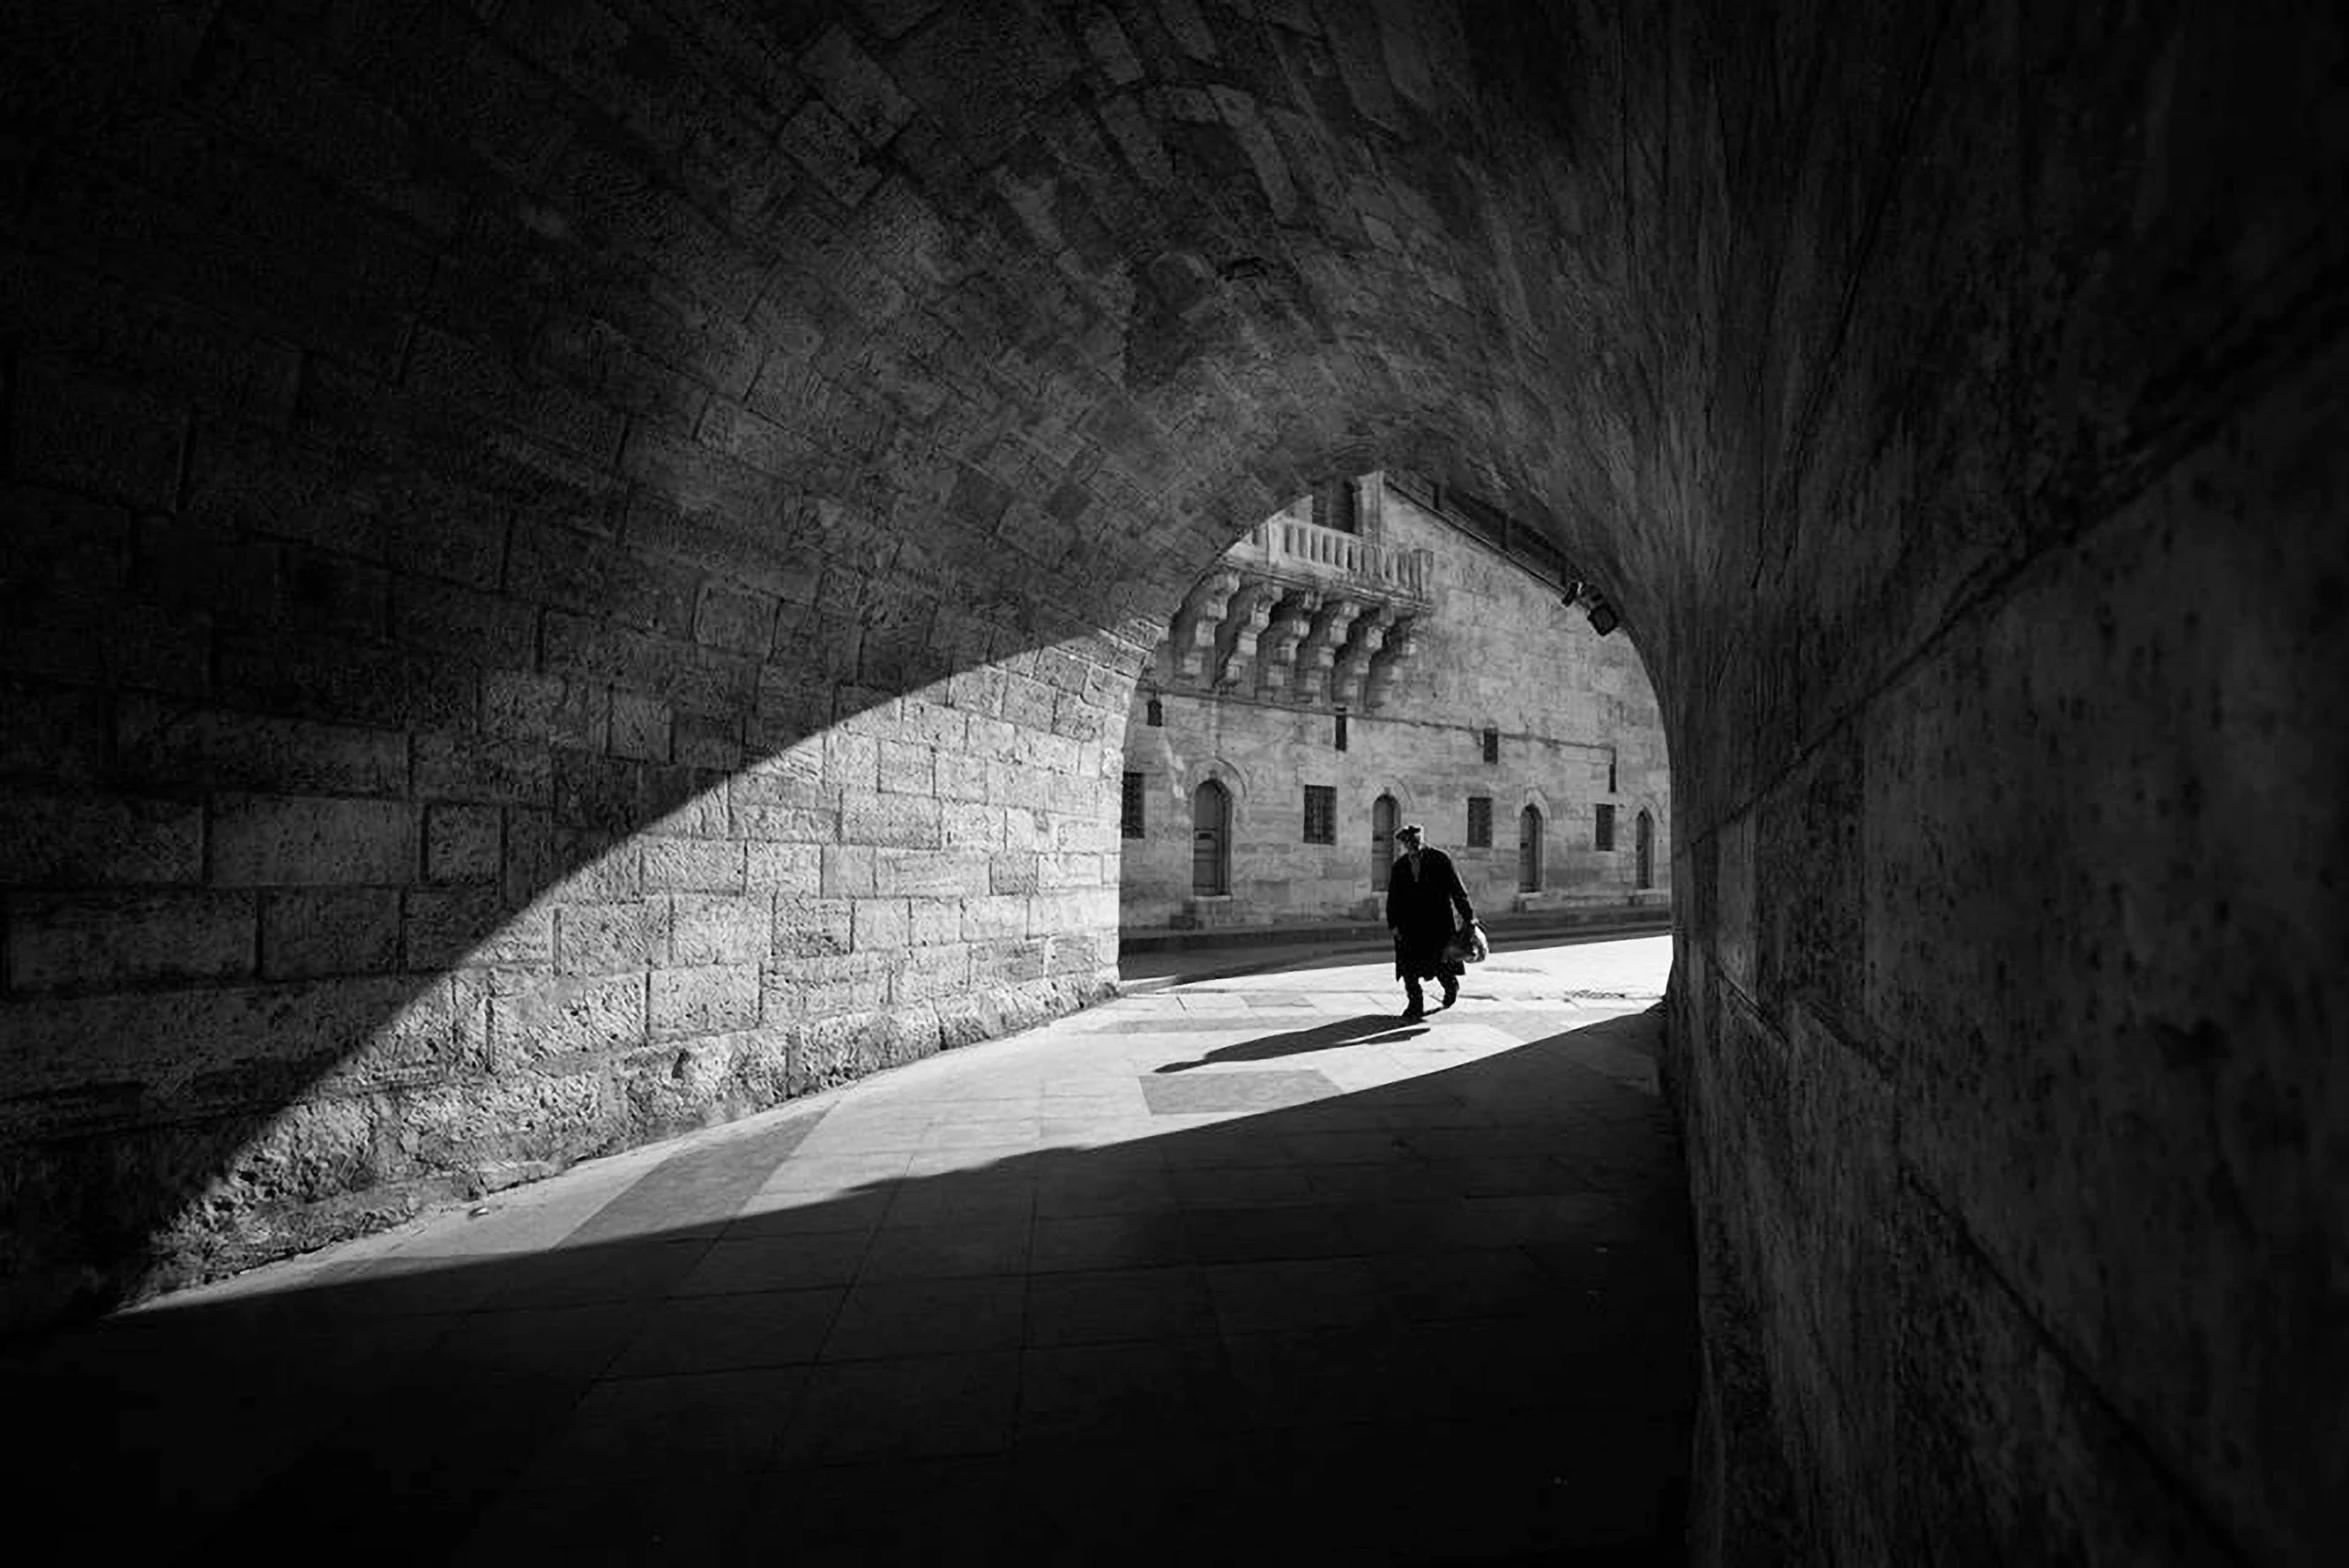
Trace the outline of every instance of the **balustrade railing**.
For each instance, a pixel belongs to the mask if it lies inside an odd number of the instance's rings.
[[[1282,515],[1256,525],[1248,539],[1253,552],[1272,568],[1289,568],[1317,576],[1342,578],[1392,594],[1426,597],[1432,551],[1380,545],[1353,534]]]

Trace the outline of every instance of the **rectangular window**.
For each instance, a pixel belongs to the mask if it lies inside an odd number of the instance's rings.
[[[1145,837],[1145,774],[1129,771],[1123,774],[1123,786],[1121,808],[1121,833],[1124,838],[1139,839]]]
[[[1335,790],[1333,786],[1304,786],[1304,809],[1303,838],[1306,843],[1335,844]]]
[[[1321,526],[1348,533],[1358,533],[1359,525],[1354,482],[1350,479],[1340,479],[1318,487],[1312,497],[1312,521]]]
[[[1335,713],[1334,719],[1333,742],[1335,751],[1343,752],[1348,749],[1348,716],[1345,710],[1341,709]]]
[[[1482,748],[1483,760],[1488,764],[1496,764],[1499,760],[1499,734],[1496,728],[1486,728],[1482,735]]]
[[[1466,845],[1472,848],[1489,848],[1492,843],[1492,801],[1490,797],[1472,796],[1468,798]]]
[[[1596,807],[1594,830],[1594,849],[1602,851],[1612,851],[1615,847],[1615,807],[1611,804],[1601,804]]]

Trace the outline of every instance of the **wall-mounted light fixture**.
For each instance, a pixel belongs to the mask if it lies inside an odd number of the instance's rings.
[[[1567,582],[1561,602],[1568,608],[1582,608],[1596,633],[1602,637],[1610,633],[1619,625],[1619,615],[1594,587],[1584,580],[1574,579]]]

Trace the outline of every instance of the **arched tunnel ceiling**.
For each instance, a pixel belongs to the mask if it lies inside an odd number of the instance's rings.
[[[183,50],[191,91],[178,104],[118,99],[112,145],[147,182],[192,190],[223,226],[334,237],[319,266],[240,281],[295,342],[322,326],[353,372],[399,372],[419,419],[467,409],[510,421],[575,453],[694,500],[755,502],[764,543],[841,563],[886,562],[904,581],[985,579],[991,559],[1056,576],[1072,609],[1115,589],[1164,594],[1155,559],[1199,561],[1310,478],[1394,456],[1473,482],[1621,578],[1611,526],[1635,483],[1626,422],[1637,401],[1625,177],[1618,113],[1657,88],[1624,72],[1625,45],[1534,9],[1394,7],[1352,15],[959,6],[865,11],[703,5],[665,10],[511,6],[483,30],[465,18],[341,17],[315,45],[269,6],[243,8],[214,29],[127,39],[89,20],[71,41],[95,91],[118,93]],[[107,234],[104,186],[68,192],[38,217]],[[302,207],[356,169],[356,199],[325,224]],[[188,233],[190,274],[223,261],[224,241]],[[159,235],[124,234],[126,259]]]
[[[319,1117],[290,1161],[334,1201],[499,1123],[431,1072],[497,1061],[495,970],[570,998],[560,935],[504,946],[524,905],[618,859],[642,904],[649,845],[727,811],[823,839],[769,846],[766,930],[745,868],[713,891],[671,850],[664,953],[749,973],[753,997],[866,996],[843,885],[933,860],[1023,908],[1021,983],[1072,1006],[1115,942],[1096,843],[1117,686],[1191,579],[1245,527],[1321,477],[1392,463],[1425,470],[1540,524],[1624,612],[1672,728],[1681,938],[1674,1069],[1711,1278],[1713,1364],[1764,1386],[1716,1390],[1714,1453],[1771,1452],[1805,1478],[1810,1538],[1870,1561],[1920,1493],[1982,1532],[2049,1517],[2068,1541],[2175,1519],[2179,1538],[2283,1561],[2338,1482],[2272,1419],[2340,1334],[2271,1264],[2339,1254],[2341,1069],[2308,1046],[2339,1036],[2340,737],[2306,718],[2341,653],[2337,425],[2343,276],[2339,18],[2267,28],[2217,8],[1443,5],[1404,0],[313,5],[292,0],[105,6],[47,0],[15,9],[0,67],[9,568],[7,1193],[40,1193],[99,1252],[58,1265],[72,1289],[143,1263],[148,1229],[82,1223],[134,1187],[188,1199],[384,1018],[428,1012],[366,1116]],[[938,757],[986,737],[994,834],[1032,801],[1069,843],[948,845]],[[374,914],[353,973],[268,972],[278,907]],[[528,1157],[558,1163],[617,1135],[612,1103],[550,1109]],[[253,1051],[261,1089],[201,1136],[185,1095],[218,1090]],[[121,986],[27,983],[26,942],[76,975],[123,947]],[[620,1046],[671,1072],[642,1022],[663,995],[641,965]],[[882,799],[893,762],[932,780],[927,807]],[[1872,1467],[1855,1455],[1964,1455],[1950,1474]],[[189,931],[159,973],[136,933]],[[2030,1412],[1957,1395],[2053,1388]],[[1888,1344],[1861,1321],[1885,1303],[1914,1333]],[[918,1000],[933,1049],[951,974]],[[599,1000],[557,1020],[604,1045]],[[160,1045],[194,1007],[220,1034]],[[1037,890],[1056,857],[1093,885]]]

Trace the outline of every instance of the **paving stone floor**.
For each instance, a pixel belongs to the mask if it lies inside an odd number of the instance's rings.
[[[1368,954],[1202,981],[1213,957],[1160,955],[1124,998],[1008,1040],[970,1047],[742,1122],[600,1161],[479,1205],[192,1291],[0,1353],[0,1385],[25,1503],[56,1511],[80,1560],[871,1564],[1673,1562],[1694,1377],[1691,1285],[1679,1151],[1654,1080],[1665,936],[1501,949],[1469,975],[1460,1007],[1405,1026],[1384,960]]]

